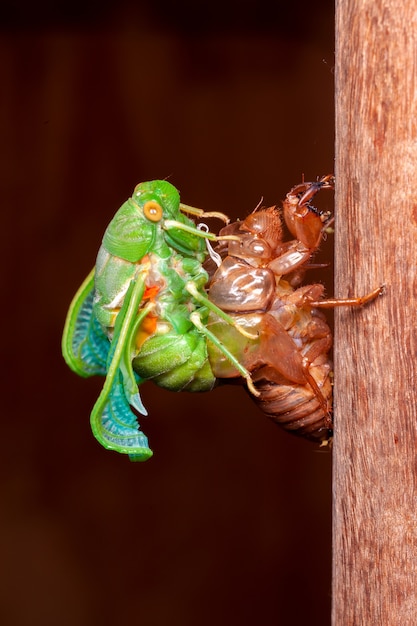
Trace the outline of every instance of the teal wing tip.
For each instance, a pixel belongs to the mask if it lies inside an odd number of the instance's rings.
[[[97,440],[105,449],[128,455],[130,460],[136,462],[143,462],[149,459],[153,455],[153,451],[149,447],[147,437],[140,431],[130,435],[129,437],[124,436],[115,436],[108,431],[104,431],[93,427],[92,430],[94,435]]]
[[[130,461],[137,462],[144,462],[153,456],[153,452],[147,445],[147,439],[142,433],[138,433],[139,438],[146,441],[133,443],[130,445],[116,442],[114,439],[110,440],[106,437],[102,437],[102,433],[98,433],[93,431],[93,433],[98,442],[106,449],[122,454],[128,455]]]
[[[151,458],[153,455],[153,451],[148,448],[143,448],[143,450],[139,452],[131,453],[128,454],[129,460],[132,462],[144,462]]]
[[[105,449],[114,451],[120,454],[128,455],[131,460],[137,462],[147,461],[153,454],[152,450],[148,447],[148,440],[145,434],[139,430],[134,414],[130,414],[132,421],[131,425],[122,424],[118,421],[113,419],[108,419],[108,414],[106,410],[104,417],[102,414],[91,420],[91,424],[93,435],[97,440]],[[109,408],[107,404],[106,409]]]

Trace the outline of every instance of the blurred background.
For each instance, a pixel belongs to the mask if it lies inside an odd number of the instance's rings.
[[[73,294],[94,263],[105,227],[139,181],[169,177],[186,203],[243,218],[263,197],[265,205],[280,203],[288,190],[305,176],[308,181],[333,170],[333,1],[272,3],[261,0],[190,2],[108,0],[69,2],[11,0],[3,3],[0,20],[2,233],[5,250],[2,266],[3,302],[0,509],[0,623],[5,626],[109,626],[126,623],[143,626],[320,625],[330,624],[331,456],[311,443],[291,437],[265,418],[240,387],[223,387],[204,395],[169,393],[146,383],[141,393],[150,415],[141,421],[155,456],[145,464],[131,464],[127,458],[102,449],[90,433],[89,414],[104,381],[79,378],[65,366],[59,349],[65,315]],[[330,269],[319,276],[332,294]],[[331,193],[323,200],[332,206]]]

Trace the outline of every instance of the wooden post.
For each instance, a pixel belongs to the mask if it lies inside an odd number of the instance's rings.
[[[336,292],[338,296],[361,295],[381,284],[386,284],[386,294],[363,310],[336,310],[335,356],[334,522],[333,599],[332,626],[415,625],[417,621],[417,4],[415,0],[336,0]]]

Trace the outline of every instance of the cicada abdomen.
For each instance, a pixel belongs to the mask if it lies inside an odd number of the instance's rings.
[[[244,220],[226,226],[219,234],[232,233],[240,238],[225,246],[223,242],[215,249],[223,258],[209,285],[209,298],[245,328],[257,333],[257,339],[245,339],[211,312],[209,327],[251,374],[257,393],[253,399],[265,414],[290,432],[325,444],[332,437],[332,365],[329,355],[332,342],[331,332],[320,307],[363,304],[381,294],[381,288],[364,297],[345,300],[327,300],[323,298],[324,287],[319,284],[298,286],[323,238],[323,234],[333,220],[330,214],[318,211],[310,202],[319,189],[333,189],[334,181],[333,176],[325,176],[313,183],[302,183],[291,190],[284,201],[283,214],[285,222],[294,239],[284,242],[280,211],[275,207],[256,210]],[[212,344],[208,349],[213,372],[218,379],[236,378],[239,374]]]
[[[304,298],[322,297],[322,285],[310,285],[307,290],[302,287],[289,294],[280,292],[283,286],[277,283],[277,295],[269,312],[264,315],[262,332],[265,358],[266,363],[258,368],[252,375],[259,396],[252,398],[265,414],[288,431],[322,443],[328,441],[332,435],[332,365],[329,355],[332,339],[331,331],[323,314],[316,308],[309,306]],[[292,294],[298,304],[293,302]]]

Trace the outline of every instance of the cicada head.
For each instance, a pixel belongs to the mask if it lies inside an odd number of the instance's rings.
[[[273,206],[252,212],[242,223],[241,230],[250,233],[254,236],[261,237],[274,249],[282,239],[282,224],[280,212],[274,205]]]
[[[182,255],[194,257],[203,262],[207,255],[207,250],[200,232],[196,227],[193,221],[181,212],[179,194],[176,188],[166,180],[156,180],[139,184],[135,189],[133,197],[142,210],[145,219],[154,224],[159,235],[155,239],[151,249],[165,257],[168,252],[166,246],[178,252]]]
[[[280,213],[275,206],[258,210],[256,210],[241,222],[237,222],[238,230],[234,233],[239,237],[238,241],[230,241],[228,247],[228,253],[233,256],[245,259],[248,264],[256,266],[264,263],[271,259],[275,250],[282,240],[282,225]],[[225,230],[234,225],[229,225]]]
[[[178,190],[172,184],[165,180],[154,180],[138,184],[135,188],[131,198],[143,209],[145,218],[158,223],[161,219],[177,219],[180,214],[180,198]],[[160,215],[157,209],[152,212],[152,206],[154,202],[155,209],[158,204],[162,210]]]
[[[132,196],[120,208],[107,228],[103,240],[103,248],[112,255],[134,263],[138,261],[161,244],[161,238],[159,236],[164,219],[175,219],[180,213],[179,206],[180,202],[179,193],[173,185],[166,181],[154,180],[137,185]]]

